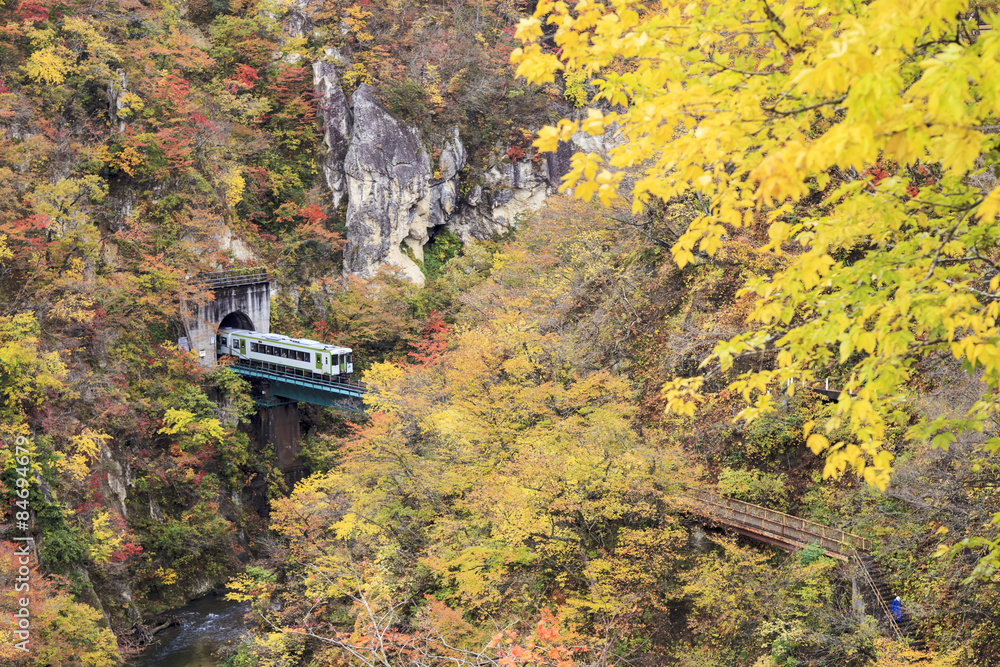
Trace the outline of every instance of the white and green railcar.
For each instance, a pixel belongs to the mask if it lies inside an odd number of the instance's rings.
[[[323,375],[336,376],[350,376],[353,372],[353,356],[350,348],[324,344],[313,340],[292,338],[277,334],[269,334],[239,329],[223,328],[218,331],[216,342],[217,353],[230,355],[241,359],[260,362]]]

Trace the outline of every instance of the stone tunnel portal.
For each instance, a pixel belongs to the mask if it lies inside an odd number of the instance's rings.
[[[270,284],[265,280],[260,280],[242,285],[228,285],[212,288],[214,299],[201,305],[186,305],[182,315],[183,324],[190,349],[198,353],[202,366],[211,367],[215,364],[216,335],[219,327],[228,326],[266,333],[269,333],[270,317]]]
[[[226,315],[219,324],[219,328],[230,328],[243,329],[253,331],[257,330],[252,320],[244,313],[239,311],[235,311]]]

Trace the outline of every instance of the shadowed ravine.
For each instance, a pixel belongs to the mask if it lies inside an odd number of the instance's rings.
[[[181,626],[169,628],[156,635],[157,643],[127,662],[128,667],[215,667],[223,662],[219,654],[226,645],[235,645],[245,630],[243,619],[248,605],[228,601],[215,597],[207,597],[170,612],[181,621]]]

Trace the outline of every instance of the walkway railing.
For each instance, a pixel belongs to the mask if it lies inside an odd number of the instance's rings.
[[[215,289],[268,282],[269,278],[266,269],[261,267],[246,267],[198,274],[192,280],[210,289]]]
[[[852,558],[854,562],[858,567],[878,604],[883,617],[890,628],[897,638],[901,639],[905,637],[905,634],[900,627],[885,600],[878,584],[875,578],[871,573],[857,551],[855,551]]]
[[[264,379],[272,379],[335,393],[360,397],[368,391],[367,385],[349,378],[338,376],[325,376],[307,371],[299,370],[259,361],[241,359],[225,365],[236,372]]]
[[[855,550],[868,551],[872,543],[865,538],[831,527],[749,503],[721,496],[704,490],[691,488],[685,491],[691,511],[728,526],[748,531],[789,546],[800,547],[815,542],[831,555],[845,561],[851,558]]]
[[[695,488],[686,488],[683,492],[683,500],[691,512],[707,519],[711,522],[764,541],[791,549],[800,549],[811,543],[820,545],[827,554],[843,561],[853,561],[857,566],[867,586],[871,591],[878,607],[878,614],[894,637],[902,639],[911,636],[911,632],[904,631],[893,615],[888,601],[891,597],[888,587],[880,583],[878,574],[873,572],[865,562],[865,553],[871,549],[872,541],[844,531],[746,502],[724,497],[711,492]]]

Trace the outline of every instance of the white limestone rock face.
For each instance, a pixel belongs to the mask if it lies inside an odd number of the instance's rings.
[[[334,207],[338,206],[347,192],[347,185],[344,169],[344,163],[349,145],[351,121],[351,114],[346,96],[343,92],[335,68],[341,55],[333,49],[327,49],[329,57],[325,60],[315,62],[313,66],[315,91],[320,98],[320,111],[324,132],[324,141],[327,151],[322,166],[325,181],[331,193]]]
[[[476,240],[487,240],[510,230],[516,226],[517,216],[523,213],[538,210],[554,189],[547,178],[536,170],[531,159],[513,161],[495,161],[485,172],[486,189],[476,185],[466,196],[461,211],[449,220],[447,226],[464,244]]]
[[[465,148],[460,139],[458,128],[454,127],[440,156],[436,178],[430,186],[431,195],[430,210],[432,227],[444,225],[456,214],[460,204],[458,192],[460,172],[465,165],[467,157]]]
[[[368,278],[373,277],[381,265],[399,267],[409,279],[420,285],[424,285],[424,276],[416,262],[400,249],[405,242],[418,260],[423,259],[423,246],[429,241],[430,211],[429,181],[432,174],[430,160],[415,129],[403,124],[379,105],[368,85],[362,85],[353,95],[353,128],[344,164],[348,194],[347,221],[347,243],[344,259],[345,272]]]
[[[469,159],[456,127],[443,140],[435,141],[442,151],[436,165],[432,163],[417,130],[396,118],[379,105],[370,87],[364,84],[348,100],[340,87],[335,68],[345,63],[339,53],[328,53],[324,60],[314,63],[314,84],[323,101],[324,140],[328,151],[322,167],[335,207],[347,196],[347,241],[344,253],[344,274],[372,278],[382,266],[398,267],[411,281],[422,286],[426,280],[419,265],[423,260],[424,249],[438,229],[449,229],[464,243],[491,239],[514,228],[521,213],[538,210],[570,169],[570,159],[576,147],[570,143],[562,143],[557,151],[535,159],[509,160],[504,146],[498,145],[482,182],[463,193],[460,189],[461,174]]]
[[[128,487],[134,486],[130,467],[127,462],[124,467],[115,459],[107,446],[103,446],[100,452],[100,457],[102,464],[107,470],[106,476],[102,490],[111,507],[123,518],[127,518],[127,511]]]
[[[233,259],[244,262],[250,262],[259,261],[259,257],[252,247],[239,237],[235,236],[231,228],[227,225],[223,225],[218,233],[212,235],[212,238],[216,241],[216,245],[219,251],[231,253]]]

